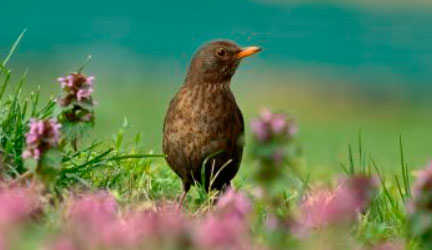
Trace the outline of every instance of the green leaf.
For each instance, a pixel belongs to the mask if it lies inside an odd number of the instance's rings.
[[[24,161],[24,166],[28,171],[35,172],[37,167],[37,160],[36,160],[32,158],[29,158]]]

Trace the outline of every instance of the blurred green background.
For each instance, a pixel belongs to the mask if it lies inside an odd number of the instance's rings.
[[[160,153],[162,123],[168,102],[182,83],[190,58],[198,47],[209,40],[222,38],[234,40],[241,45],[258,45],[264,48],[263,52],[243,62],[232,82],[232,87],[247,121],[256,116],[261,106],[293,113],[300,123],[300,137],[308,167],[315,170],[315,176],[325,175],[330,171],[339,171],[339,161],[346,161],[347,143],[356,143],[361,128],[365,150],[373,155],[381,167],[394,168],[399,166],[398,135],[403,135],[408,164],[412,167],[422,166],[430,159],[432,148],[431,112],[432,52],[432,1],[389,0],[383,1],[299,1],[268,0],[210,1],[54,1],[5,0],[1,5],[0,56],[4,57],[19,33],[27,27],[27,33],[10,63],[16,80],[25,69],[29,69],[28,81],[31,86],[40,85],[45,97],[58,94],[60,90],[55,80],[59,76],[76,70],[90,53],[93,58],[85,69],[86,73],[96,76],[97,125],[93,136],[108,138],[122,125],[123,118],[127,117],[132,127],[129,133],[141,132],[144,146]]]

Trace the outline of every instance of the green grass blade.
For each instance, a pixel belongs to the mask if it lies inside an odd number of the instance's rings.
[[[350,171],[351,175],[354,175],[355,173],[354,160],[351,144],[348,145],[349,163]]]
[[[162,154],[133,154],[129,155],[125,155],[115,156],[109,159],[114,161],[117,160],[133,159],[150,158],[163,158],[166,156]]]
[[[405,192],[408,197],[411,195],[410,188],[409,172],[407,164],[405,160],[403,144],[402,135],[399,135],[399,140],[400,154],[402,178],[403,183]]]
[[[4,94],[10,80],[10,72],[9,70],[6,72],[6,76],[3,84],[0,88],[0,102]]]
[[[3,68],[4,68],[12,56],[16,49],[23,37],[27,30],[28,29],[24,29],[18,37],[10,50],[8,54],[0,66]]]

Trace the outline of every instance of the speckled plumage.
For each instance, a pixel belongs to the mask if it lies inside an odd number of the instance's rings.
[[[165,119],[163,133],[163,148],[168,164],[182,180],[185,192],[196,182],[202,183],[201,176],[201,169],[204,162],[207,158],[205,169],[205,186],[207,191],[209,184],[210,176],[213,170],[213,176],[218,172],[217,178],[214,178],[211,187],[220,190],[229,183],[238,171],[242,157],[243,146],[244,123],[242,114],[230,89],[230,81],[240,61],[236,56],[242,49],[231,42],[225,41],[211,42],[199,49],[192,60],[184,83],[170,103]]]

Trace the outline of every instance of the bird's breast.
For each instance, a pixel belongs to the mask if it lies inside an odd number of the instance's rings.
[[[208,130],[226,130],[236,118],[238,107],[234,97],[229,89],[222,86],[212,85],[198,86],[186,89],[179,96],[179,102],[177,110],[183,114],[179,117],[181,121],[187,123],[198,132],[204,132]]]
[[[243,133],[243,123],[242,118],[234,97],[229,88],[211,86],[195,86],[181,89],[177,94],[170,106],[165,123],[165,134],[169,143],[173,143],[183,147],[187,151],[201,151],[200,155],[216,150],[223,150],[228,147],[235,147],[240,137]]]

